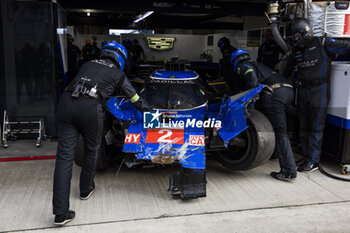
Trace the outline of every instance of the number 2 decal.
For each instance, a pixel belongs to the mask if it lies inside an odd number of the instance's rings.
[[[161,136],[161,137],[158,138],[157,142],[162,143],[171,143],[172,141],[171,139],[167,139],[171,137],[173,133],[172,132],[172,131],[167,129],[163,129],[158,131],[159,134],[164,134],[162,133],[166,132],[166,134]]]
[[[145,143],[164,143],[179,144],[183,144],[184,142],[184,130],[182,129],[166,129],[163,128],[159,129],[148,129],[147,131]]]

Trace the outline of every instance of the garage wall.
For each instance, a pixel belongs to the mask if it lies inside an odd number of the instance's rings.
[[[124,38],[138,39],[146,54],[148,60],[152,61],[167,60],[171,59],[172,57],[177,56],[181,59],[185,59],[193,61],[197,61],[200,60],[200,53],[204,52],[205,36],[201,35],[195,35],[173,34],[155,34],[151,36],[158,37],[176,37],[174,48],[170,50],[161,51],[150,49],[148,48],[146,38],[145,40],[146,35],[136,34],[123,34],[120,36],[105,35],[91,34],[83,34],[76,33],[74,38],[75,40],[75,44],[81,49],[85,45],[85,41],[89,38],[92,42],[92,37],[95,36],[97,37],[97,43],[100,48],[103,41],[109,41],[114,40],[120,43]]]
[[[126,38],[130,38],[132,39],[137,38],[144,49],[148,60],[151,61],[168,60],[175,56],[176,56],[180,59],[186,59],[192,61],[200,61],[200,54],[204,52],[208,52],[212,54],[213,58],[213,62],[219,62],[222,56],[220,50],[217,46],[218,40],[224,36],[230,39],[232,45],[238,48],[246,49],[250,54],[253,60],[256,60],[258,47],[247,47],[247,31],[235,31],[227,33],[220,33],[205,35],[172,34],[155,34],[151,36],[168,37],[175,37],[176,39],[174,47],[172,50],[159,51],[157,50],[149,49],[144,35],[136,34],[122,34],[121,36],[117,36],[93,34],[83,34],[75,33],[75,43],[80,49],[84,46],[86,38],[92,40],[93,35],[97,37],[97,43],[100,48],[103,41],[108,41],[115,40],[119,42]],[[214,41],[213,46],[208,46],[207,43],[208,36],[214,36]]]
[[[101,44],[103,41],[107,41],[108,42],[114,40],[117,42],[120,42],[120,36],[109,35],[103,34],[82,34],[76,33],[74,37],[74,42],[81,50],[84,45],[85,45],[85,42],[88,38],[91,42],[91,43],[93,42],[92,37],[95,36],[97,37],[97,44],[99,48],[101,48]]]
[[[174,48],[170,50],[161,51],[148,48],[146,39],[144,35],[130,34],[121,35],[121,39],[130,38],[134,39],[135,38],[139,39],[140,44],[144,49],[148,60],[153,61],[164,60],[168,60],[175,56],[176,56],[180,59],[184,59],[192,61],[200,61],[200,53],[204,53],[205,36],[201,35],[194,35],[172,34],[155,34],[149,36],[160,37],[176,37]]]
[[[231,42],[231,43],[234,47],[243,49],[247,50],[250,54],[251,58],[256,61],[257,55],[258,47],[247,47],[247,36],[248,32],[246,31],[234,31],[230,33],[225,33],[213,34],[205,36],[205,50],[208,51],[212,51],[213,57],[213,62],[219,62],[219,61],[222,57],[222,55],[218,46],[217,45],[218,40],[223,37],[227,37]],[[208,36],[212,36],[214,37],[214,41],[213,46],[207,46],[207,40]]]
[[[261,28],[268,27],[269,23],[266,17],[264,16],[245,16],[244,19],[244,30],[258,29]]]

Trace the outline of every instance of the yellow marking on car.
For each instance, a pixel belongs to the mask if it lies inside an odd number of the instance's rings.
[[[130,82],[139,83],[144,83],[144,81],[132,80],[130,80]]]
[[[215,83],[209,83],[210,86],[215,85],[223,85],[227,83],[225,82],[217,82]]]

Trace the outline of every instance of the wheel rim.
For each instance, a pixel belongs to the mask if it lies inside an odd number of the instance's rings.
[[[245,160],[245,158],[249,155],[251,148],[251,143],[252,139],[251,138],[251,133],[249,129],[247,129],[247,130],[243,132],[238,136],[236,137],[239,137],[244,140],[245,140],[246,144],[246,145],[242,147],[230,144],[229,142],[229,144],[226,150],[227,151],[222,152],[222,154],[225,160],[232,162],[239,162]]]

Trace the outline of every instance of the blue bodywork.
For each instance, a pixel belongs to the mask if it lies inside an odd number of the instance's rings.
[[[231,139],[235,137],[248,128],[245,118],[245,110],[248,104],[253,101],[255,96],[257,96],[264,87],[262,84],[254,89],[225,99],[221,104],[204,104],[195,108],[186,110],[156,110],[163,116],[170,116],[172,120],[175,124],[171,125],[160,120],[160,124],[153,128],[145,128],[144,121],[146,115],[140,112],[127,100],[123,98],[114,97],[107,102],[106,106],[113,115],[118,119],[131,121],[123,147],[123,152],[136,154],[138,160],[150,160],[155,163],[169,164],[178,161],[184,168],[199,169],[205,169],[205,138],[203,126],[197,127],[192,124],[185,124],[189,121],[191,122],[204,121],[206,119],[210,119],[211,128],[217,121],[221,121],[220,127],[214,127],[224,142],[226,146]],[[194,78],[198,74],[188,71],[159,71],[152,74],[158,76],[155,78],[173,78],[177,76],[179,79]],[[185,125],[176,124],[184,121]]]
[[[152,77],[160,79],[176,78],[177,79],[190,79],[197,78],[198,76],[198,74],[196,72],[192,71],[187,71],[169,70],[161,70],[154,72],[152,75]]]

